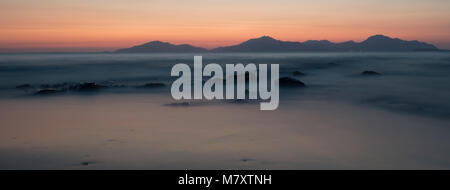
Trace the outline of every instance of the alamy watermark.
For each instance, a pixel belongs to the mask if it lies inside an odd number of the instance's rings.
[[[268,79],[269,81],[267,64],[259,64],[257,69],[256,64],[251,63],[244,65],[240,63],[236,64],[226,64],[226,72],[225,79],[222,67],[218,64],[213,63],[207,64],[203,69],[202,56],[194,56],[193,99],[200,100],[204,98],[208,100],[217,99],[246,99],[246,80],[248,77],[248,92],[257,92],[255,93],[248,93],[248,99],[258,99],[258,94],[260,99],[269,101],[260,103],[260,110],[276,110],[279,104],[279,64],[270,64],[270,86],[268,86]],[[192,99],[192,95],[191,68],[186,64],[180,63],[173,66],[171,72],[171,76],[178,76],[179,78],[174,81],[171,87],[171,93],[173,98],[177,100],[184,99]],[[203,83],[203,76],[211,78]],[[225,80],[225,96],[223,86]],[[237,79],[235,84],[235,75]],[[236,90],[236,98],[235,95],[235,88]]]

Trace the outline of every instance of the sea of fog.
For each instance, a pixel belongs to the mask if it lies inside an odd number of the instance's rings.
[[[171,67],[179,62],[193,65],[193,54],[120,54],[106,53],[0,54],[0,169],[450,169],[450,53],[440,52],[411,52],[407,53],[232,53],[203,53],[203,64],[215,63],[223,65],[239,63],[280,64],[280,77],[288,77],[305,82],[306,88],[280,88],[280,107],[274,111],[260,111],[258,101],[231,101],[221,100],[209,101],[173,100],[170,93],[170,86],[175,77],[170,77]],[[92,81],[103,88],[85,90],[77,85]],[[375,71],[381,75],[362,75],[362,71]],[[56,89],[57,93],[39,93],[46,89]],[[293,75],[297,70],[304,75]]]

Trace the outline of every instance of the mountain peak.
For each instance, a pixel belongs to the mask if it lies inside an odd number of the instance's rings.
[[[362,51],[406,51],[429,50],[439,50],[434,45],[425,43],[424,42],[420,42],[416,40],[411,41],[407,41],[397,38],[393,38],[386,36],[378,34],[378,35],[371,36],[364,41],[359,44],[363,45],[361,48]]]
[[[261,42],[262,41],[266,42],[279,41],[269,36],[262,36],[258,38],[254,38],[247,41],[248,42],[253,41],[257,41]]]
[[[376,34],[369,37],[370,38],[391,38],[382,34]]]
[[[151,41],[143,44],[139,46],[159,46],[164,45],[169,46],[174,44],[167,43],[169,42],[164,42],[156,40],[155,41]]]
[[[378,34],[376,35],[374,35],[369,37],[364,41],[374,41],[389,40],[394,40],[394,39],[384,35]]]
[[[176,45],[166,42],[158,41],[153,41],[146,43],[128,48],[120,49],[115,52],[124,53],[142,53],[157,52],[161,53],[166,52],[187,53],[201,52],[205,52],[209,51],[203,48],[202,48],[189,45],[188,44]]]
[[[264,35],[266,36],[262,36],[256,39],[260,39],[271,40],[275,40],[275,39],[269,36],[268,36]]]
[[[170,44],[168,42],[164,42],[157,40],[153,41],[151,41],[145,44]]]

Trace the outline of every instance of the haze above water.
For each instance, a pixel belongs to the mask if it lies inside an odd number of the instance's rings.
[[[450,87],[450,53],[413,52],[409,53],[281,53],[203,54],[203,64],[212,63],[224,64],[235,63],[280,64],[280,76],[287,76],[301,80],[308,88],[281,88],[280,105],[276,111],[260,111],[258,102],[210,101],[174,101],[170,94],[170,84],[175,78],[170,77],[170,68],[177,63],[193,64],[193,54],[0,54],[0,162],[0,169],[338,169],[450,169]],[[86,82],[95,82],[110,87],[88,92],[69,91],[48,95],[34,95],[44,85]],[[150,82],[167,84],[159,88],[140,88]],[[361,76],[363,70],[379,71],[380,76]],[[293,71],[301,71],[304,76],[293,76]],[[28,88],[15,88],[24,84],[30,84]]]

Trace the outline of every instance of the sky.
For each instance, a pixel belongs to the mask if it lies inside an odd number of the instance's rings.
[[[208,48],[236,44],[249,39],[267,35],[281,40],[292,41],[321,40],[325,39],[334,42],[339,42],[351,40],[361,41],[374,34],[382,34],[407,40],[417,40],[431,43],[440,48],[450,49],[450,0],[283,0],[123,0],[0,0],[0,52],[11,51],[107,51],[136,45],[155,40],[165,41],[177,44],[189,44]]]

